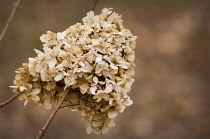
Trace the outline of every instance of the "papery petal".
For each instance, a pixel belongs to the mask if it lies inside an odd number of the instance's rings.
[[[47,109],[51,109],[52,105],[51,106],[50,100],[45,100],[43,104],[44,108]]]
[[[18,88],[20,86],[8,86],[11,88]]]
[[[52,58],[49,63],[49,67],[50,69],[54,68],[57,62],[56,58]]]
[[[122,103],[126,106],[131,106],[133,103],[133,101],[129,99],[127,99]]]
[[[108,117],[112,119],[113,119],[118,115],[118,111],[114,110],[110,110],[108,113]]]
[[[93,78],[93,82],[96,84],[98,84],[98,79],[95,75]]]
[[[91,95],[92,93],[94,95],[97,88],[95,87],[97,86],[94,86],[90,88]]]
[[[36,95],[40,93],[41,91],[41,89],[33,89],[31,93],[29,94],[34,95]]]
[[[43,34],[40,38],[41,41],[45,43],[48,42],[49,38],[50,39],[47,35],[48,34]]]
[[[109,127],[105,125],[102,127],[102,133],[103,135],[107,133],[109,129]]]
[[[99,40],[97,39],[92,39],[92,44],[94,45],[99,44]]]
[[[111,83],[107,83],[106,86],[105,90],[104,91],[105,93],[109,93],[113,91],[113,85]]]
[[[100,55],[96,57],[96,62],[101,62],[102,60],[102,56]]]
[[[119,68],[112,63],[110,65],[110,66],[112,69],[117,70]]]
[[[37,96],[33,96],[30,98],[34,101],[40,101],[40,98]]]
[[[57,74],[54,78],[55,81],[59,81],[63,79],[63,75],[64,74],[61,73]]]
[[[88,12],[86,17],[89,18],[90,18],[94,17],[94,11],[89,11],[91,12]]]
[[[24,101],[24,106],[26,106],[29,100],[28,99]]]
[[[26,90],[28,89],[22,86],[20,86],[19,89],[22,93],[24,90]]]
[[[90,123],[86,128],[86,132],[87,134],[91,134],[93,131],[93,129]]]

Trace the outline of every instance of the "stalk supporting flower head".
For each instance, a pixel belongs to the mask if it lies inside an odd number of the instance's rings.
[[[83,19],[84,24],[78,23],[68,28],[62,32],[54,33],[50,31],[40,37],[44,47],[44,52],[34,49],[38,56],[34,58],[29,58],[29,63],[23,63],[23,67],[18,69],[14,81],[13,92],[23,92],[19,98],[19,99],[24,101],[25,106],[29,100],[39,105],[43,106],[47,109],[51,108],[53,104],[58,103],[64,94],[64,90],[70,87],[72,91],[67,95],[63,104],[75,111],[82,111],[82,115],[84,116],[84,120],[88,122],[86,129],[87,133],[89,134],[93,132],[97,134],[100,133],[104,134],[107,133],[108,129],[115,126],[114,121],[118,114],[123,112],[126,107],[132,105],[132,101],[128,95],[131,89],[131,86],[134,81],[132,77],[134,74],[134,60],[135,56],[133,50],[136,46],[135,41],[137,37],[132,35],[130,31],[123,26],[121,16],[111,11],[110,9],[104,8],[100,15],[96,15],[92,10]]]

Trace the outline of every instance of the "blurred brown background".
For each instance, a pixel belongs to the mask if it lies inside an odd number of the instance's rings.
[[[44,138],[49,139],[81,139],[85,138],[98,139],[182,139],[206,139],[210,138],[210,115],[209,64],[210,16],[210,1],[200,0],[99,0],[96,9],[98,15],[103,7],[112,7],[114,11],[122,15],[125,27],[131,30],[134,35],[138,36],[136,51],[136,68],[135,81],[130,94],[135,103],[116,118],[116,126],[109,131],[107,135],[87,135],[84,128],[85,122],[81,121],[82,117],[80,112],[72,112],[69,110],[61,110],[56,116],[49,128]],[[21,6],[17,12],[9,30],[0,48],[0,103],[13,95],[8,86],[11,85],[15,75],[14,71],[18,68],[31,57],[35,57],[34,48],[42,50],[42,44],[38,38],[49,30],[56,32],[63,31],[69,26],[79,22],[93,6],[94,0],[23,0]],[[37,135],[38,131],[44,124],[52,110],[48,110],[31,103],[24,107],[22,102],[16,100],[0,110],[0,139],[34,139]],[[1,32],[10,14],[14,0],[0,0],[0,30]]]

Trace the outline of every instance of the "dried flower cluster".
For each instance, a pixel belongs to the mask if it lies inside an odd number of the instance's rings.
[[[60,100],[64,93],[65,88],[71,90],[68,94],[63,104],[75,111],[81,111],[84,118],[88,123],[86,130],[88,134],[93,132],[97,134],[100,133],[105,134],[109,128],[115,126],[114,121],[119,112],[122,113],[126,107],[132,105],[132,101],[128,95],[129,91],[131,90],[131,86],[134,81],[132,77],[134,74],[134,59],[135,57],[133,49],[135,48],[135,41],[137,37],[132,35],[129,30],[123,27],[121,16],[105,8],[100,15],[94,15],[94,11],[90,11],[83,19],[84,25],[78,23],[75,25],[71,26],[61,33],[54,33],[49,31],[40,37],[44,47],[44,52],[34,49],[38,56],[34,58],[29,58],[29,63],[23,63],[23,67],[18,69],[14,82],[15,86],[11,86],[11,87],[15,93],[22,92],[22,93],[19,99],[25,101],[24,106],[30,100],[48,109],[49,109]]]

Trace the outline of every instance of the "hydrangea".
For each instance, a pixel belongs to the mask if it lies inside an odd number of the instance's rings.
[[[23,63],[23,67],[17,69],[14,82],[15,86],[10,86],[15,93],[22,92],[19,99],[24,101],[25,106],[29,100],[47,109],[50,109],[54,104],[58,103],[64,94],[64,90],[71,89],[66,98],[63,104],[74,111],[81,111],[85,121],[88,122],[86,129],[87,133],[89,134],[93,132],[97,134],[100,133],[104,134],[107,133],[108,129],[115,126],[114,121],[118,113],[122,113],[126,107],[134,104],[128,95],[131,89],[131,86],[134,81],[132,77],[134,74],[134,59],[135,57],[133,49],[135,48],[135,41],[137,37],[132,35],[130,31],[123,26],[121,16],[105,7],[100,15],[95,15],[93,11],[90,11],[83,19],[84,24],[78,23],[68,28],[63,32],[55,33],[49,31],[40,37],[40,40],[44,43],[43,48],[44,52],[34,49],[38,56],[34,58],[29,58],[29,63]]]

